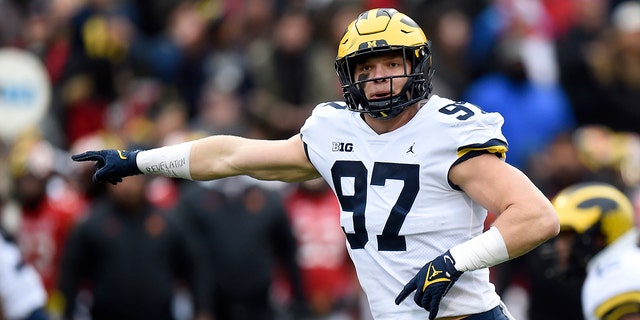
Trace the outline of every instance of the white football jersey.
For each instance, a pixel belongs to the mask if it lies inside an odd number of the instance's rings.
[[[341,101],[318,105],[301,130],[308,158],[334,190],[341,206],[341,225],[347,237],[347,246],[375,319],[427,319],[427,312],[414,303],[412,294],[398,306],[393,302],[404,286],[425,264],[452,247],[482,233],[487,211],[448,180],[448,172],[452,166],[480,152],[492,152],[504,158],[507,147],[506,139],[501,132],[503,117],[497,113],[486,113],[474,105],[432,96],[406,125],[389,133],[377,134],[361,119],[361,114],[349,111]],[[438,317],[471,314],[487,311],[501,302],[489,280],[489,269],[464,272],[441,302]]]
[[[21,319],[25,318],[32,312],[40,307],[44,307],[47,297],[44,287],[37,272],[31,265],[25,264],[22,260],[18,247],[14,244],[6,241],[2,235],[0,235],[0,301],[4,310],[4,314],[7,319]]]
[[[585,319],[590,320],[601,319],[602,313],[620,301],[616,301],[628,297],[637,300],[640,294],[640,249],[636,243],[638,235],[637,231],[633,230],[628,232],[595,256],[589,261],[587,276],[582,287],[582,306]]]

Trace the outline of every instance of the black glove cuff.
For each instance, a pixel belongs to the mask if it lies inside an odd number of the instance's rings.
[[[118,155],[121,159],[125,161],[125,172],[126,176],[138,175],[143,173],[138,167],[136,159],[138,154],[141,150],[128,151],[122,150],[118,150]]]

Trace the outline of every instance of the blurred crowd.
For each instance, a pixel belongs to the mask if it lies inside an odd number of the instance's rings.
[[[91,183],[92,166],[71,162],[69,154],[105,148],[152,148],[218,133],[277,140],[294,136],[317,103],[343,99],[333,66],[339,37],[359,12],[375,7],[394,7],[417,20],[433,44],[434,94],[479,105],[486,111],[499,111],[505,118],[504,133],[511,146],[506,161],[524,171],[549,198],[573,183],[598,180],[617,186],[640,208],[640,0],[281,0],[0,0],[0,50],[19,49],[40,59],[52,88],[46,112],[36,124],[0,141],[0,227],[16,241],[25,260],[39,272],[48,296],[45,308],[51,319],[368,319],[367,309],[349,261],[339,225],[338,203],[322,180],[298,184],[268,183],[240,177],[202,183],[147,176],[130,177],[116,187]],[[536,250],[491,270],[494,284],[518,319],[581,319],[579,284],[563,282],[555,278],[553,245],[544,243]],[[10,94],[0,81],[0,103]]]

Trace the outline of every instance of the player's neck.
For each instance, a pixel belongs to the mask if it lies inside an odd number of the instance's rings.
[[[413,105],[405,108],[405,110],[398,115],[391,119],[385,120],[376,119],[366,115],[362,115],[364,120],[372,129],[372,130],[378,134],[382,134],[390,132],[395,130],[403,126],[411,120],[416,114],[420,108],[421,104],[417,103]]]

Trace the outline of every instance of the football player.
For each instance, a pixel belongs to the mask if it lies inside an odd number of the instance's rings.
[[[73,155],[75,161],[96,161],[94,181],[117,183],[125,176],[137,174],[156,174],[194,180],[207,180],[236,175],[247,175],[263,180],[300,181],[323,177],[335,192],[341,208],[340,222],[347,239],[347,246],[375,319],[511,319],[489,279],[489,267],[524,254],[559,233],[557,216],[550,202],[523,173],[504,162],[508,144],[500,129],[504,121],[500,114],[483,112],[478,106],[431,95],[432,69],[431,44],[419,26],[408,16],[394,9],[373,9],[362,13],[348,26],[339,44],[335,66],[344,94],[344,100],[318,104],[297,135],[285,140],[257,140],[234,136],[213,136],[180,144],[142,151],[100,150]],[[487,209],[499,215],[489,230],[482,232]]]
[[[640,251],[637,231],[634,227],[634,209],[628,197],[618,189],[610,184],[595,182],[577,184],[564,189],[554,198],[553,203],[558,213],[561,229],[560,235],[556,240],[556,246],[562,268],[567,276],[585,277],[582,289],[582,308],[585,319],[594,320],[623,320],[640,319]]]

